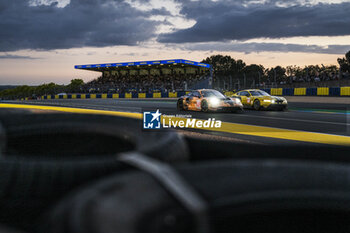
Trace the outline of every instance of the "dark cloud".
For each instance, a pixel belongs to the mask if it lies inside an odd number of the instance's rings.
[[[0,59],[39,59],[39,58],[28,56],[13,55],[9,54],[4,54],[6,55],[0,55]]]
[[[234,52],[242,52],[247,54],[257,52],[303,52],[310,53],[333,54],[344,54],[345,52],[350,50],[350,45],[330,45],[326,47],[315,45],[290,44],[276,43],[228,43],[212,42],[210,43],[206,43],[186,44],[183,48],[187,50],[208,51]]]
[[[293,1],[277,1],[271,0],[264,3],[257,3],[250,1],[236,0],[238,1],[219,0],[214,2],[209,0],[195,1],[182,1],[176,0],[182,4],[181,14],[188,18],[195,20],[196,24],[190,28],[176,31],[171,33],[163,34],[158,37],[158,41],[165,43],[202,42],[214,41],[237,40],[245,40],[255,38],[275,38],[301,36],[329,36],[350,35],[350,3],[346,2],[335,4],[319,4],[315,5],[307,4],[300,5]]]
[[[122,0],[71,0],[67,6],[58,8],[55,2],[49,5],[44,5],[30,6],[27,0],[0,0],[0,51],[13,51],[21,49],[40,49],[44,50],[70,48],[89,46],[101,47],[117,45],[135,45],[142,41],[146,41],[155,36],[156,26],[161,23],[148,18],[152,15],[166,15],[170,13],[163,8],[158,10],[144,11],[138,10]]]

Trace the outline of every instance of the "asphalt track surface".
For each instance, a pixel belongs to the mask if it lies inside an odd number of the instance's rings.
[[[274,128],[335,135],[350,136],[350,107],[348,104],[326,103],[289,102],[289,111],[262,111],[246,110],[242,113],[208,113],[184,111],[180,112],[176,110],[176,100],[132,99],[75,99],[73,100],[61,99],[59,100],[47,100],[29,101],[21,102],[21,104],[28,104],[43,105],[78,108],[139,113],[146,111],[156,111],[158,108],[162,114],[174,115],[179,114],[186,115],[190,115],[195,118],[207,120],[209,118],[214,118],[223,122],[242,124],[252,126],[257,126],[270,127],[263,130],[269,130],[269,128]],[[208,131],[209,134],[228,137],[250,143],[262,143],[266,144],[283,143],[296,143],[301,144],[310,142],[287,140],[280,138],[275,138],[247,135],[227,133],[228,132],[212,132]]]

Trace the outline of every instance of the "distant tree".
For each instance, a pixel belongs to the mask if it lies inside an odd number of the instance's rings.
[[[243,71],[246,75],[248,78],[248,76],[252,77],[263,76],[265,72],[265,68],[261,65],[252,64],[250,65],[249,65],[245,67],[244,67]]]
[[[247,78],[244,81],[244,85],[245,83],[246,87],[250,86],[254,84],[262,83],[264,81],[264,77],[265,69],[262,65],[253,64],[246,66],[245,66],[243,70],[243,77]]]
[[[52,95],[57,94],[61,92],[65,92],[65,86],[61,85],[58,85],[52,82],[51,83],[45,84],[40,85],[36,88],[35,93],[37,96],[48,95]]]
[[[350,51],[346,53],[344,58],[338,58],[338,60],[337,60],[339,64],[340,68],[342,72],[349,72],[350,74]]]
[[[201,62],[205,63],[210,64],[212,67],[214,74],[218,77],[222,77],[235,76],[238,74],[242,73],[242,71],[246,65],[242,60],[236,60],[234,59],[230,56],[217,55],[213,55],[213,56],[208,57]]]
[[[284,69],[286,69],[286,75],[291,77],[292,76],[301,76],[303,73],[303,68],[293,65],[295,66],[288,66]]]
[[[267,71],[267,75],[268,79],[272,82],[275,82],[275,76],[276,78],[276,82],[279,83],[282,81],[287,81],[286,78],[286,69],[280,66],[276,66],[276,67],[268,69]]]
[[[67,87],[67,92],[76,93],[80,92],[83,85],[84,85],[84,81],[81,79],[72,79],[70,83]]]
[[[231,70],[232,74],[235,75],[235,76],[240,74],[244,72],[243,71],[246,66],[246,64],[240,59],[238,60],[234,60],[236,61],[232,63]]]
[[[212,66],[214,78],[215,78],[214,81],[218,81],[222,84],[221,80],[222,81],[226,82],[226,84],[223,88],[233,88],[234,82],[237,82],[238,79],[242,79],[243,77],[242,72],[243,74],[243,70],[246,65],[242,60],[236,60],[229,56],[218,55],[214,55],[210,57],[208,57],[201,62],[209,64]]]
[[[13,89],[6,89],[0,92],[0,97],[6,99],[16,99],[28,97],[35,97],[35,87],[28,86],[26,85],[21,85],[23,86],[19,86]]]

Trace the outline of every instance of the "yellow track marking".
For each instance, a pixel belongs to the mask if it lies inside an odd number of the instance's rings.
[[[98,110],[91,109],[75,108],[66,107],[48,106],[36,105],[8,104],[0,104],[0,108],[8,108],[29,109],[47,110],[65,112],[71,113],[90,114],[94,114],[118,116],[131,118],[142,119],[142,114],[140,113],[119,112],[118,111]]]
[[[246,135],[264,137],[272,138],[289,140],[305,142],[316,143],[345,146],[350,146],[350,137],[346,136],[328,134],[311,132],[295,130],[284,129],[278,128],[240,124],[236,123],[222,122],[221,128],[205,128],[191,127],[194,129],[207,130],[212,131]],[[186,118],[168,117],[175,121],[183,120]],[[206,120],[198,120],[203,122]]]
[[[328,134],[293,130],[251,125],[232,123],[226,122],[222,122],[222,128],[201,128],[193,127],[194,129],[212,131],[246,135],[281,139],[305,142],[327,144],[331,145],[350,146],[350,137],[346,136]],[[30,105],[14,104],[0,104],[0,108],[7,108],[30,109],[48,110],[66,112],[70,113],[93,114],[99,114],[117,116],[139,119],[142,119],[143,117],[142,113],[133,113],[113,111],[101,110],[86,109],[78,108],[60,107],[52,106]],[[186,118],[169,117],[174,121],[186,120]],[[162,120],[164,117],[162,115]],[[205,121],[201,120],[197,119],[200,121]]]

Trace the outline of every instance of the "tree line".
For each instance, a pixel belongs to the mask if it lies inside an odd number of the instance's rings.
[[[350,51],[345,54],[345,57],[337,59],[339,66],[333,65],[328,66],[320,65],[311,65],[303,67],[295,66],[288,66],[286,67],[278,66],[270,68],[266,68],[259,64],[252,64],[248,65],[241,59],[236,60],[230,56],[218,55],[214,55],[206,58],[201,62],[210,64],[212,66],[214,79],[214,83],[224,82],[228,83],[233,80],[240,80],[244,87],[252,83],[278,83],[286,81],[289,77],[300,77],[315,76],[324,73],[330,74],[331,73],[343,75],[341,73],[350,73]],[[74,79],[67,85],[60,85],[53,83],[44,84],[37,86],[31,86],[25,85],[10,89],[0,91],[0,98],[5,99],[19,99],[27,97],[32,97],[62,93],[80,93],[85,84],[82,79]]]
[[[241,82],[247,82],[245,86],[252,83],[281,83],[289,81],[289,78],[294,77],[302,77],[319,76],[322,74],[337,74],[341,76],[344,73],[350,73],[350,51],[345,54],[344,58],[338,58],[338,66],[334,65],[324,66],[326,65],[311,65],[303,67],[297,66],[289,66],[285,67],[279,66],[267,68],[259,64],[253,64],[247,65],[243,60],[236,60],[230,56],[216,55],[210,56],[201,62],[210,64],[212,66],[214,77],[214,82],[224,82],[228,83],[232,80],[238,80]]]
[[[77,93],[81,91],[81,87],[84,85],[84,81],[81,79],[74,79],[67,85],[59,85],[52,82],[47,84],[43,84],[38,86],[31,86],[25,85],[19,86],[15,88],[9,89],[4,90],[0,92],[0,98],[5,99],[19,99],[29,97],[34,97],[46,95],[52,95],[65,92],[72,93]]]

